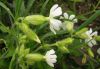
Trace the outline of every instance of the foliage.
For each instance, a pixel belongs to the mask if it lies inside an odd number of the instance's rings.
[[[86,0],[88,1],[82,0],[11,0],[1,0],[0,3],[0,69],[82,69],[80,68],[89,69],[98,69],[100,65],[100,54],[97,53],[97,50],[99,47],[100,36],[98,35],[93,35],[93,37],[91,34],[94,33],[93,31],[97,31],[100,30],[100,28],[98,24],[99,23],[98,21],[100,14],[100,1],[98,0],[96,0],[93,4],[92,0]],[[63,13],[59,18],[58,16],[56,17],[50,16],[49,12],[51,7],[57,3],[61,6],[63,11],[66,13],[68,13],[68,17],[75,14],[77,16],[73,18],[72,17],[72,21],[69,17],[69,19],[64,18]],[[53,51],[52,49],[56,50],[55,51],[55,53],[51,54],[48,55],[50,56],[54,56],[56,53],[57,57],[57,62],[55,63],[55,67],[47,65],[48,64],[47,59],[48,54],[47,56],[46,54],[51,51],[47,51],[51,49]],[[60,24],[60,22],[58,26],[59,26],[57,29],[57,25],[50,25],[51,20],[56,20],[58,19],[65,25],[61,25],[61,30],[59,30]],[[89,38],[86,33],[90,27],[90,29],[92,28],[94,29],[90,34],[91,36],[90,38],[92,38],[87,42],[84,41]],[[90,47],[89,44],[92,40],[96,40],[98,42],[92,46],[94,47]],[[78,19],[78,23],[73,23],[75,22],[74,19]],[[82,5],[83,7],[79,8],[80,4],[84,4],[86,5]],[[51,28],[49,30],[49,24]],[[92,49],[95,48],[96,46],[96,49]],[[55,16],[57,14],[56,12]],[[99,31],[98,34],[100,34]],[[84,6],[89,6],[87,7]],[[86,8],[85,10],[84,7]]]

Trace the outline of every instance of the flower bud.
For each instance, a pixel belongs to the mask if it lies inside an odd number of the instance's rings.
[[[80,30],[75,33],[75,35],[79,35],[89,30],[87,29],[89,28],[84,28]]]
[[[88,30],[88,29],[89,28],[84,28],[80,30],[75,33],[75,35],[79,37],[85,39],[89,37],[84,33]]]
[[[87,60],[87,58],[86,54],[84,54],[82,59],[82,63],[85,64]]]
[[[46,20],[47,22],[47,18],[41,15],[31,15],[26,17],[25,16],[24,22],[27,22],[28,24],[39,25],[45,23]]]
[[[88,48],[88,54],[91,56],[89,57],[94,57],[94,54],[90,48]]]
[[[38,37],[35,32],[31,30],[28,26],[29,25],[24,24],[26,23],[21,23],[17,25],[19,26],[19,27],[24,34],[30,39],[35,41],[39,43],[41,43]]]
[[[19,50],[18,54],[19,56],[23,55],[25,49],[24,44],[22,44]]]
[[[18,55],[19,57],[22,56],[24,57],[25,56],[28,54],[29,54],[30,48],[25,49],[24,44],[22,44],[18,52]]]
[[[58,41],[56,42],[57,46],[61,46],[62,45],[63,46],[72,44],[72,43],[74,39],[72,38],[67,38],[65,39],[64,39],[60,41]]]
[[[69,32],[73,32],[73,29],[74,23],[70,21],[66,21],[64,22],[65,26],[65,29]]]
[[[72,44],[74,39],[72,38],[68,38],[64,39],[60,41],[56,42],[57,47],[59,48],[61,52],[65,53],[69,53],[68,46],[68,45]]]
[[[25,58],[26,58],[28,64],[32,64],[34,62],[40,61],[44,60],[44,56],[40,54],[27,54]]]

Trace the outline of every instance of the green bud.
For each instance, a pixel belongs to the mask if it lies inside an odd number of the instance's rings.
[[[72,44],[72,43],[74,39],[72,38],[67,38],[60,41],[57,41],[56,44],[58,46],[63,46]]]
[[[94,54],[90,48],[87,49],[89,55],[91,56],[89,57],[94,57]]]
[[[28,54],[30,50],[29,48],[25,49],[24,44],[22,44],[18,52],[19,57],[20,56],[24,56]]]
[[[87,30],[88,32],[88,28],[84,28],[80,30],[75,33],[75,35],[79,35],[86,32]]]
[[[85,53],[82,59],[82,63],[85,64],[87,60],[87,57]]]
[[[31,64],[31,63],[44,60],[44,56],[40,54],[27,54],[25,58],[26,58],[27,62],[27,63]]]
[[[73,32],[73,29],[74,23],[70,21],[66,21],[64,22],[66,26],[65,27],[68,32]]]
[[[68,38],[64,39],[60,41],[56,42],[57,47],[59,48],[61,52],[65,53],[69,53],[68,46],[69,45],[73,43],[74,39],[72,38]]]
[[[19,26],[19,27],[24,34],[31,40],[33,40],[39,43],[41,43],[38,37],[35,32],[31,30],[28,26],[29,25],[24,24],[26,23],[21,23],[17,25]]]
[[[25,49],[25,48],[23,44],[22,44],[18,52],[19,57],[20,56],[25,55],[23,54]]]
[[[100,36],[94,36],[94,38],[98,41],[100,41]]]
[[[84,28],[80,30],[75,33],[75,35],[79,37],[85,39],[89,37],[84,33],[88,30],[88,29],[89,28]]]
[[[47,18],[41,15],[32,15],[25,17],[24,21],[28,23],[28,24],[39,25],[45,23],[47,20]]]

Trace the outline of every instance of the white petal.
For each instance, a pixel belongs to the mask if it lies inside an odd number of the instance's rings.
[[[88,38],[92,38],[89,31],[86,31],[86,36],[87,34]]]
[[[79,21],[76,19],[74,19],[73,22],[76,23]]]
[[[60,16],[62,14],[62,10],[61,7],[59,7],[54,10],[55,11],[50,12],[50,16],[53,17]]]
[[[48,62],[46,63],[52,67],[54,67],[54,64],[50,62]]]
[[[88,42],[88,46],[91,47],[93,47],[93,44],[90,42]]]
[[[57,56],[55,55],[55,51],[52,49],[48,51],[47,52],[45,56],[44,56],[48,65],[51,65],[49,66],[54,67],[54,63],[56,63],[58,61],[56,60]]]
[[[50,59],[57,58],[57,56],[55,55],[49,55]]]
[[[98,32],[96,31],[92,33],[91,36],[94,36],[95,35],[96,37]]]
[[[99,49],[98,47],[97,52],[100,56],[100,48]]]
[[[50,23],[50,29],[55,35],[56,33],[56,32],[52,25]]]
[[[92,28],[90,28],[89,32],[88,30],[89,34],[92,34]]]
[[[71,20],[75,18],[75,15],[70,15],[69,20]]]
[[[49,52],[50,54],[54,54],[55,52],[52,48]]]
[[[93,43],[91,44],[96,45],[97,44],[95,40],[94,39],[90,41]]]
[[[56,63],[58,61],[55,59],[51,59],[50,62],[52,63]]]
[[[65,13],[63,14],[65,19],[68,19],[68,13]]]
[[[58,6],[58,4],[57,4],[53,5],[54,6],[50,9],[50,13],[52,13]]]
[[[56,19],[50,19],[50,24],[52,25],[53,29],[59,31],[61,29],[62,25],[61,21]]]

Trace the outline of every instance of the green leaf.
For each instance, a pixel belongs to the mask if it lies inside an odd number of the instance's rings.
[[[20,12],[23,0],[15,0],[15,19],[16,19],[20,16]]]
[[[31,40],[33,40],[39,43],[41,43],[38,37],[35,32],[30,29],[27,24],[21,23],[19,24],[18,25],[18,26],[23,33]]]
[[[43,5],[41,9],[41,12],[39,13],[43,14],[46,8],[47,3],[48,5],[49,0],[46,0]]]
[[[9,32],[9,27],[7,27],[4,25],[2,25],[4,24],[0,22],[0,30],[3,32]]]
[[[11,11],[10,10],[4,3],[0,2],[0,6],[4,8],[13,19],[14,19],[14,17]]]
[[[84,15],[81,15],[77,16],[78,19],[83,20],[87,20],[87,16],[86,18]]]
[[[71,0],[69,1],[80,2],[84,2],[84,0]]]
[[[25,12],[26,10],[25,5],[23,0],[22,3],[20,11],[20,16],[25,16]]]
[[[93,19],[94,21],[99,15],[100,17],[100,10],[97,10],[92,16],[79,27],[76,31],[77,31],[87,26],[92,23],[93,23]]]
[[[26,13],[27,15],[30,10],[35,1],[36,0],[28,0],[26,11]]]

